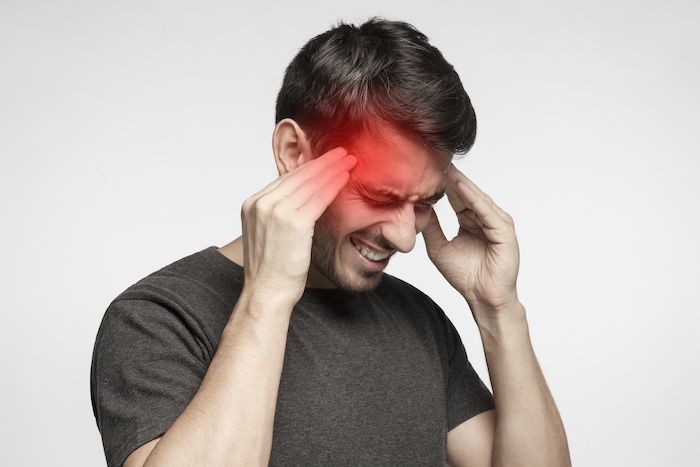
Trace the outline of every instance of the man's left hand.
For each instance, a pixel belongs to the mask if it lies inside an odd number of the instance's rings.
[[[482,318],[494,318],[493,313],[517,303],[516,281],[519,267],[519,250],[512,218],[499,207],[468,178],[452,165],[449,171],[446,192],[449,201],[458,218],[459,228],[458,234],[451,240],[447,240],[433,210],[428,226],[423,230],[428,256],[450,284],[462,294],[470,305],[478,325]],[[489,316],[479,316],[485,312]]]

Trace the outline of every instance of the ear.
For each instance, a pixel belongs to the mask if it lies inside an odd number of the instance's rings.
[[[272,136],[273,151],[279,175],[283,175],[308,162],[313,159],[313,154],[309,143],[304,132],[298,124],[292,119],[287,118],[280,121],[276,126]]]

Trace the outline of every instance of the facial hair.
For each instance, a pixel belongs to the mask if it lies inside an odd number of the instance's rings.
[[[336,255],[340,247],[340,242],[349,241],[345,238],[340,238],[333,232],[336,230],[332,213],[327,209],[315,224],[311,253],[311,264],[324,276],[340,289],[352,292],[367,292],[375,289],[381,281],[382,275],[381,271],[354,270],[347,265],[343,265]],[[363,238],[370,237],[366,233]],[[357,236],[363,236],[358,231]]]

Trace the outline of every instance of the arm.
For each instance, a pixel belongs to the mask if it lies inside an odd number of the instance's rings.
[[[517,297],[516,282],[519,265],[519,253],[512,218],[453,166],[448,177],[447,195],[461,225],[458,234],[451,242],[445,238],[434,213],[424,233],[429,256],[444,276],[466,299],[481,334],[495,399],[496,409],[468,420],[448,434],[448,460],[452,465],[497,466],[570,466],[568,447],[563,425],[534,353],[530,340],[525,310]]]
[[[345,184],[356,159],[341,149],[336,149],[284,175],[245,202],[242,211],[245,286],[222,334],[219,345],[199,389],[190,403],[163,436],[137,449],[125,462],[126,467],[137,465],[266,465],[270,455],[275,408],[282,369],[289,321],[293,307],[302,295],[310,262],[311,242],[315,223]]]

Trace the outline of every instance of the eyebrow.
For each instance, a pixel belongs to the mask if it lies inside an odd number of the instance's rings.
[[[371,195],[383,196],[391,199],[395,201],[403,201],[407,199],[400,194],[390,189],[383,187],[369,185],[357,184],[361,189]],[[440,200],[445,194],[444,188],[443,189],[425,198],[420,198],[421,201],[436,202]]]

